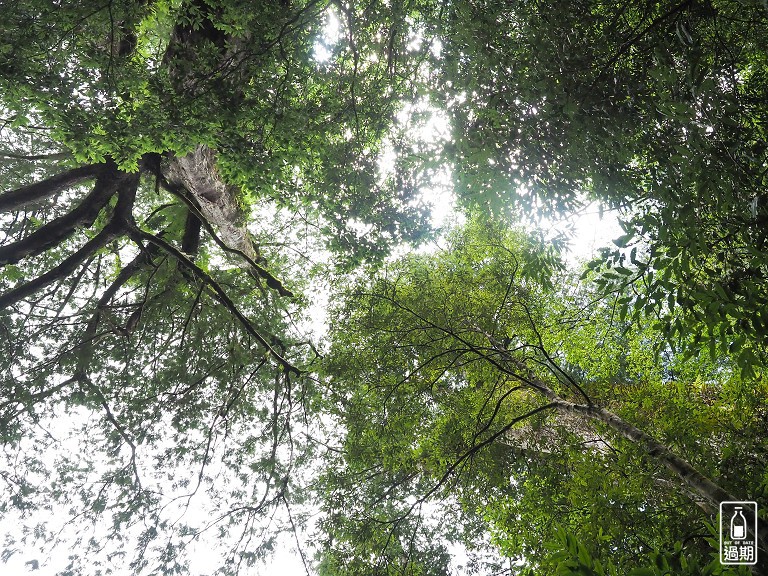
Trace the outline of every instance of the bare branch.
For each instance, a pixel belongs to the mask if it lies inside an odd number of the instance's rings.
[[[104,408],[105,414],[107,419],[117,431],[125,443],[129,446],[131,454],[130,461],[137,488],[141,491],[142,487],[137,464],[137,448],[135,442],[116,418],[111,410],[106,398],[99,388],[87,377],[83,374],[80,374],[80,381],[90,390],[95,394],[100,405]]]
[[[202,281],[211,288],[216,298],[243,326],[248,334],[254,337],[273,359],[288,373],[292,372],[299,376],[303,373],[274,349],[237,307],[218,282],[217,282],[207,273],[195,264],[185,255],[173,246],[161,238],[151,234],[135,226],[131,226],[128,230],[129,235],[135,242],[145,241],[155,245],[170,255]]]
[[[62,152],[46,154],[28,155],[18,154],[7,152],[0,152],[0,158],[5,158],[15,160],[33,161],[46,160],[58,160],[70,158],[73,156],[68,152]]]

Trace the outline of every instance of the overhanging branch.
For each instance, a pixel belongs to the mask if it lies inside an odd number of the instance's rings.
[[[0,195],[0,213],[17,210],[51,196],[78,183],[96,176],[101,166],[95,164],[79,167],[32,184],[15,189]]]
[[[78,206],[66,214],[46,224],[33,233],[21,240],[0,248],[0,266],[15,263],[25,258],[40,254],[56,246],[73,235],[78,228],[91,226],[103,208],[117,191],[115,184],[120,177],[117,167],[112,161],[108,161],[103,165],[99,167],[96,183],[91,191]]]
[[[139,173],[133,174],[123,174],[112,181],[112,188],[118,192],[118,201],[113,215],[110,221],[101,231],[78,250],[52,269],[21,285],[14,288],[0,296],[0,310],[12,305],[27,297],[36,293],[52,283],[71,274],[90,256],[113,240],[124,234],[128,224],[132,220],[131,211],[139,181]]]

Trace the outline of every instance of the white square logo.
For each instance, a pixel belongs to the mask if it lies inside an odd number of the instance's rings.
[[[720,503],[720,562],[724,565],[756,565],[758,549],[757,544],[757,503],[752,501],[726,501]]]

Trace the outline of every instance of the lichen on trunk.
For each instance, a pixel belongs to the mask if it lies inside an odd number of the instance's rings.
[[[240,192],[238,188],[225,182],[216,166],[216,153],[206,146],[200,145],[186,156],[173,156],[163,170],[163,176],[171,185],[181,188],[187,192],[205,220],[216,229],[219,236],[228,248],[242,252],[255,262],[260,259],[246,226],[246,215],[238,199]]]

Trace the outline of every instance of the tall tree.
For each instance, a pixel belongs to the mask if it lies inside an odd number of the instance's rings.
[[[448,150],[459,191],[468,202],[489,207],[496,213],[515,211],[515,207],[550,213],[572,213],[591,200],[619,211],[626,234],[618,239],[619,249],[605,252],[602,263],[624,264],[635,272],[628,277],[609,274],[603,278],[612,290],[628,283],[637,288],[628,307],[657,317],[670,343],[696,351],[702,347],[738,353],[743,367],[760,370],[765,361],[767,268],[765,259],[768,161],[768,120],[765,103],[768,98],[768,12],[763,1],[702,0],[619,2],[587,0],[575,2],[465,2],[452,4],[443,16],[440,86],[435,88],[440,102],[447,102],[455,133]],[[631,266],[622,249],[637,247]]]
[[[765,356],[766,314],[765,236],[767,11],[760,1],[688,0],[677,2],[366,2],[191,0],[53,2],[21,0],[3,3],[0,39],[0,328],[6,336],[0,362],[0,431],[6,448],[0,477],[10,496],[0,504],[4,519],[23,525],[22,536],[6,546],[6,557],[22,544],[71,536],[79,552],[66,569],[75,573],[85,554],[94,573],[125,553],[134,572],[183,570],[183,551],[214,529],[239,531],[240,539],[220,538],[225,573],[255,560],[270,544],[258,545],[259,520],[298,496],[299,426],[313,439],[311,368],[319,356],[299,329],[306,301],[301,295],[319,249],[343,269],[381,261],[399,241],[418,241],[428,229],[419,190],[441,162],[450,167],[464,203],[504,213],[518,206],[552,212],[578,209],[584,194],[623,211],[626,234],[603,257],[599,283],[625,325],[655,316],[635,337],[678,362],[677,349],[710,346],[707,378],[692,395],[690,410],[707,413],[709,384],[719,395],[713,405],[734,412],[739,382],[759,393]],[[436,470],[451,474],[478,460],[482,443],[531,410],[534,423],[558,412],[552,427],[570,443],[595,443],[575,421],[588,420],[619,433],[622,452],[568,452],[570,465],[590,487],[621,453],[637,464],[642,447],[674,474],[658,477],[638,464],[637,487],[649,479],[673,506],[684,496],[706,507],[740,486],[695,442],[644,435],[627,398],[601,397],[606,378],[630,382],[657,408],[683,401],[662,395],[670,375],[639,376],[612,355],[602,364],[586,351],[598,341],[582,325],[578,347],[544,329],[560,303],[548,293],[553,256],[532,247],[502,266],[501,278],[528,278],[499,297],[489,274],[496,259],[470,242],[450,273],[433,283],[426,269],[421,288],[439,288],[442,301],[418,292],[422,320],[410,325],[397,297],[350,301],[403,326],[385,355],[349,356],[361,379],[384,368],[404,381],[376,402],[354,387],[336,400],[356,407],[363,424],[394,398],[404,405],[374,438],[390,451],[374,473],[398,463],[411,445],[414,417],[431,423],[437,449],[406,457],[401,490],[418,480],[428,494]],[[453,136],[441,156],[415,144],[411,126],[391,137],[398,111],[410,103],[420,113],[426,100],[447,113]],[[425,519],[399,522],[393,564],[445,567],[443,542],[428,547],[435,529]],[[434,363],[436,382],[449,375],[444,422],[418,403],[395,394]],[[563,454],[513,442],[507,453],[497,437],[486,446],[504,463],[520,452],[531,466],[555,471]],[[638,490],[613,494],[614,510],[652,506]],[[54,503],[71,511],[65,532],[39,514]],[[486,474],[505,497],[507,469],[488,466],[476,479],[484,487]],[[720,456],[761,472],[730,439]],[[525,327],[523,350],[510,349],[514,335],[493,331],[503,324]],[[371,546],[348,539],[350,553],[365,567]],[[205,492],[201,521],[177,519]],[[671,533],[693,516],[658,513]],[[582,372],[557,368],[552,350],[562,350]],[[539,487],[543,495],[563,495],[554,473]],[[494,525],[511,543],[510,518],[498,514]],[[451,430],[460,414],[478,414],[478,422]],[[397,157],[390,171],[381,160],[387,141]],[[745,370],[743,382],[730,373],[730,353]],[[600,540],[575,516],[590,547]],[[629,556],[641,550],[633,539],[618,546]],[[341,570],[346,559],[329,557],[325,570]],[[372,484],[383,499],[394,492],[381,480]],[[478,306],[486,299],[500,307],[496,317]],[[461,277],[473,293],[455,300]],[[640,537],[656,545],[659,535],[646,527]],[[428,339],[413,348],[401,343],[420,334]],[[702,358],[669,372],[689,374]],[[747,414],[762,414],[762,404],[752,398]],[[696,418],[713,445],[721,431],[708,429]],[[753,448],[763,442],[757,431],[746,436]],[[419,348],[437,355],[419,365]],[[392,540],[380,529],[368,543]],[[545,516],[533,523],[551,536]],[[472,510],[501,511],[480,501]],[[507,298],[530,306],[507,309]],[[323,31],[335,19],[337,38]],[[558,444],[544,432],[536,443]],[[479,381],[474,396],[462,383]],[[575,490],[564,499],[577,509]]]
[[[753,469],[752,455],[765,450],[764,403],[748,390],[763,384],[741,381],[724,357],[717,363],[685,361],[672,354],[660,361],[649,352],[656,334],[651,330],[634,330],[611,321],[613,303],[590,302],[584,290],[571,295],[545,281],[555,262],[521,234],[478,220],[452,235],[447,249],[434,255],[407,257],[352,287],[333,324],[333,348],[327,362],[329,398],[345,431],[327,481],[329,552],[338,562],[346,550],[338,534],[381,546],[383,560],[387,542],[401,542],[400,522],[435,500],[460,506],[468,527],[482,520],[502,556],[527,564],[547,574],[548,544],[557,544],[559,527],[576,534],[603,564],[614,563],[621,574],[643,565],[651,551],[701,535],[704,520],[715,516],[720,502],[764,494],[765,461]],[[715,416],[725,410],[734,413],[744,401],[756,403],[737,417],[754,444],[741,447],[742,436]],[[703,563],[712,549],[702,540],[692,543],[692,557]],[[337,490],[355,482],[354,499],[337,505]],[[724,462],[732,456],[746,467],[741,471]],[[761,548],[767,547],[764,520],[760,520]],[[445,537],[457,528],[449,520]]]
[[[260,557],[274,542],[275,511],[293,503],[304,432],[313,426],[306,416],[307,371],[316,355],[306,337],[303,290],[322,250],[341,267],[380,260],[394,242],[418,240],[428,230],[425,207],[418,201],[419,172],[383,178],[378,164],[381,145],[423,60],[423,51],[408,49],[410,6],[372,3],[363,8],[322,2],[159,1],[65,2],[26,1],[3,3],[0,42],[1,187],[0,316],[4,352],[0,356],[0,433],[4,448],[0,473],[4,495],[0,507],[6,537],[3,558],[38,545],[47,550],[61,540],[74,547],[70,560],[55,568],[68,573],[104,573],[117,563],[136,573],[177,573],[188,568],[185,550],[215,531],[222,573],[232,573]],[[340,19],[340,35],[332,41],[322,35],[331,17]],[[46,510],[67,511],[63,520]]]

